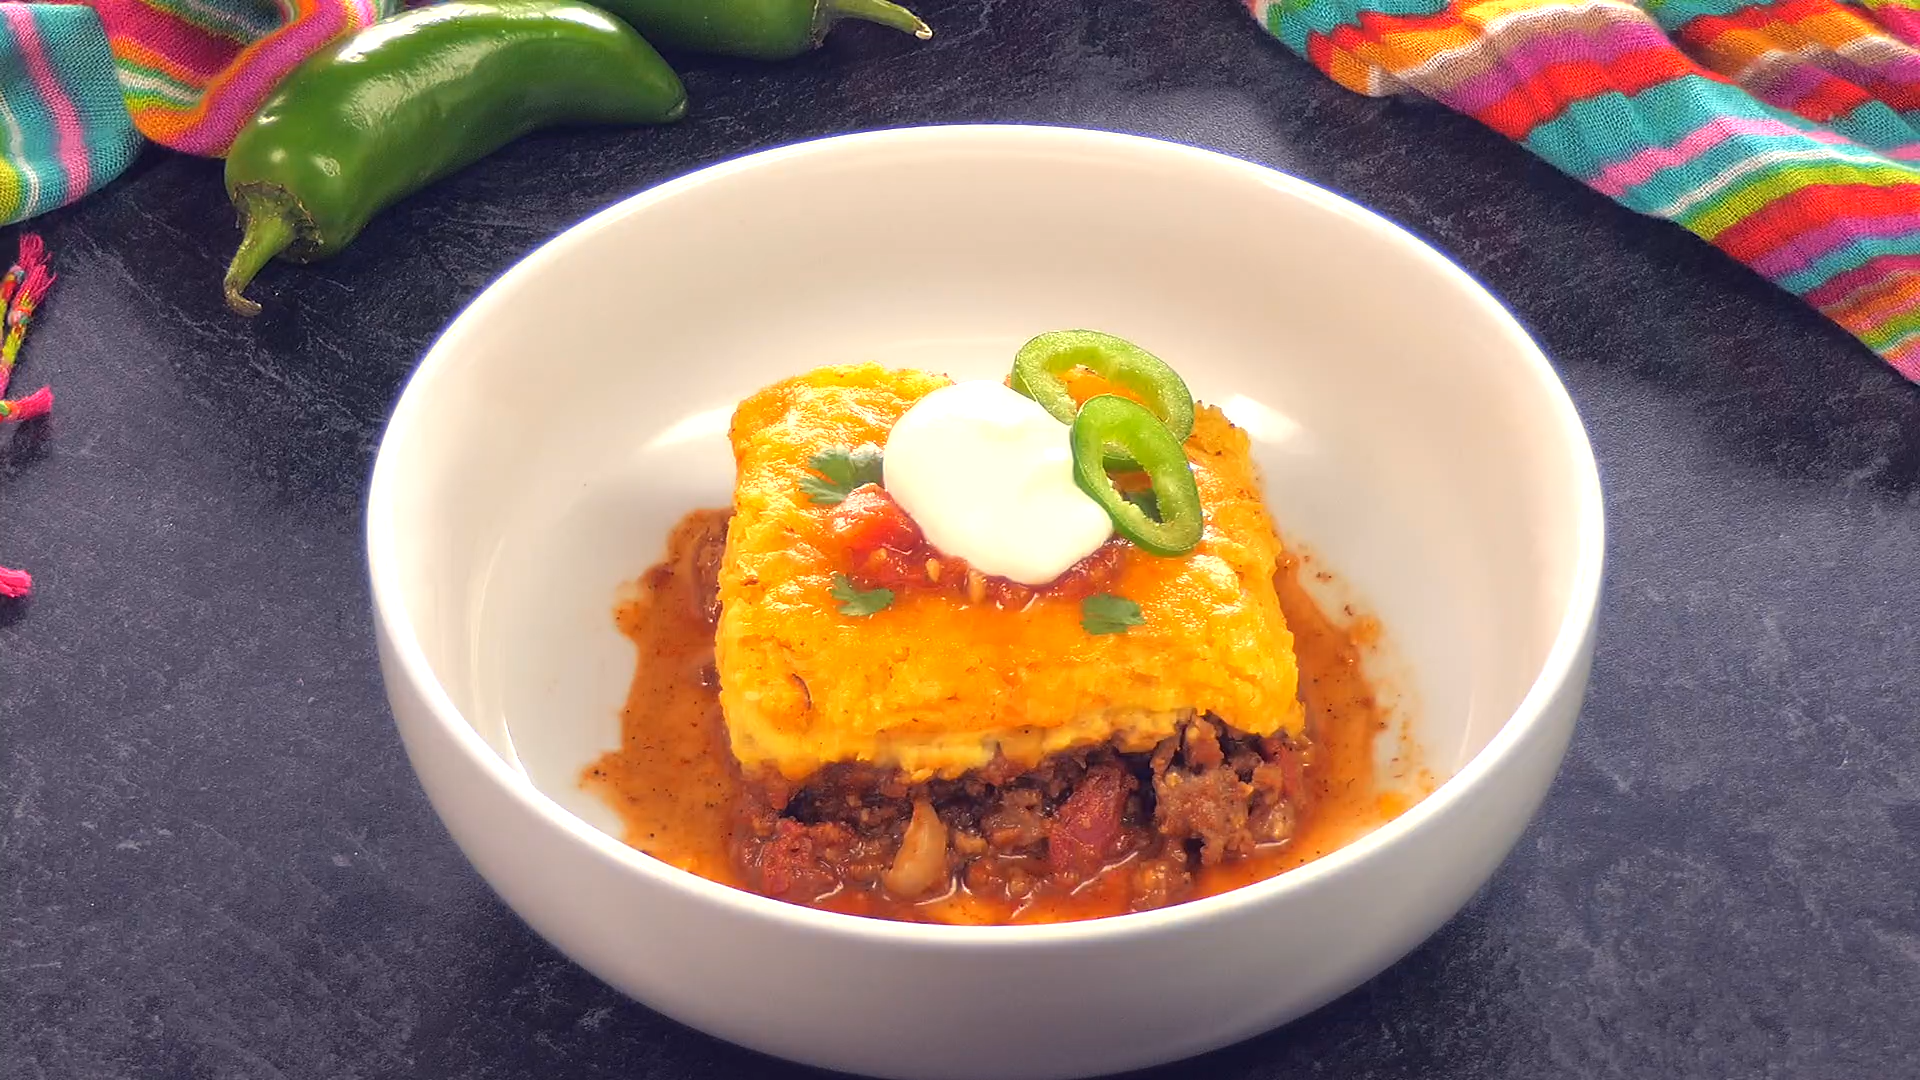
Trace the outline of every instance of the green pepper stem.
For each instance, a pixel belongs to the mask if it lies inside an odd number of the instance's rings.
[[[264,197],[254,192],[241,191],[235,200],[242,220],[243,237],[224,279],[224,288],[227,304],[233,311],[244,316],[258,315],[261,306],[242,294],[254,277],[271,259],[289,246],[296,236],[296,223],[287,202]]]
[[[911,34],[921,40],[931,39],[933,30],[909,9],[888,0],[822,0],[822,12],[827,20],[854,19],[876,23]]]

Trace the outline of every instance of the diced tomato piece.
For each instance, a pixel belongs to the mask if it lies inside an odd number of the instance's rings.
[[[910,517],[885,489],[876,484],[867,484],[851,492],[836,508],[829,521],[829,533],[855,553],[884,548],[902,552],[910,551],[920,542],[921,532]]]
[[[1099,766],[1089,770],[1055,814],[1048,827],[1048,860],[1052,869],[1085,875],[1098,870],[1110,859],[1121,828],[1121,818],[1128,792],[1128,776],[1115,766]]]
[[[879,546],[857,557],[850,572],[856,581],[864,587],[902,588],[925,581],[924,571],[910,554]]]
[[[1082,559],[1044,588],[1048,595],[1061,600],[1079,601],[1103,591],[1118,577],[1128,544],[1116,537]]]

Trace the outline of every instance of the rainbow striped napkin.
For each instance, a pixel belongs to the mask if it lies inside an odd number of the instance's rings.
[[[242,125],[282,77],[313,51],[397,8],[397,0],[91,0],[90,4],[0,2],[0,192],[0,223],[19,221],[70,202],[112,180],[131,162],[144,138],[190,153],[220,157]]]
[[[1273,35],[1343,86],[1372,96],[1416,92],[1480,120],[1599,192],[1637,211],[1676,222],[1806,301],[1858,338],[1911,380],[1920,381],[1920,167],[1920,15],[1909,0],[1869,0],[1863,9],[1829,0],[1742,3],[1731,0],[1649,0],[1645,9],[1616,0],[1246,0],[1248,8]]]

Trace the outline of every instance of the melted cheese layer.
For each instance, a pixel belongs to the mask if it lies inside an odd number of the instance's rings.
[[[967,605],[949,593],[903,590],[888,609],[867,617],[842,616],[828,590],[846,562],[826,531],[832,508],[812,505],[798,485],[811,456],[831,446],[884,445],[891,427],[917,400],[950,381],[929,373],[864,366],[823,368],[770,386],[740,404],[730,429],[737,467],[735,506],[721,573],[716,659],[731,748],[745,769],[773,768],[795,781],[832,762],[860,761],[901,768],[916,778],[960,775],[1002,754],[1024,767],[1055,751],[1114,741],[1127,750],[1147,750],[1193,713],[1209,713],[1250,734],[1299,733],[1303,725],[1293,644],[1271,583],[1280,546],[1261,496],[1245,436],[1213,408],[1201,407],[1187,447],[1206,514],[1206,534],[1193,553],[1169,560],[1132,550],[1109,590],[1138,602],[1147,621],[1123,634],[1091,635],[1080,626],[1079,602],[1042,596],[1022,612]]]

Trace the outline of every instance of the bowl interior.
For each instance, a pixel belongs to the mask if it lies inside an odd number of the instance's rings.
[[[434,675],[466,721],[559,805],[618,836],[612,813],[577,786],[581,768],[618,741],[618,715],[636,658],[610,617],[619,592],[660,555],[667,528],[688,509],[727,503],[733,471],[725,434],[733,404],[764,384],[817,365],[870,360],[979,378],[1004,375],[1017,346],[1039,330],[1087,326],[1135,339],[1180,369],[1200,399],[1221,405],[1251,435],[1282,534],[1313,549],[1383,622],[1402,670],[1388,674],[1432,772],[1447,777],[1489,742],[1529,691],[1560,631],[1596,526],[1591,456],[1563,392],[1522,332],[1466,275],[1382,220],[1312,187],[1226,157],[1130,137],[1030,128],[944,128],[855,136],[776,151],[716,167],[637,197],[558,238],[485,293],[434,348],[402,401],[382,454],[369,542]]]

